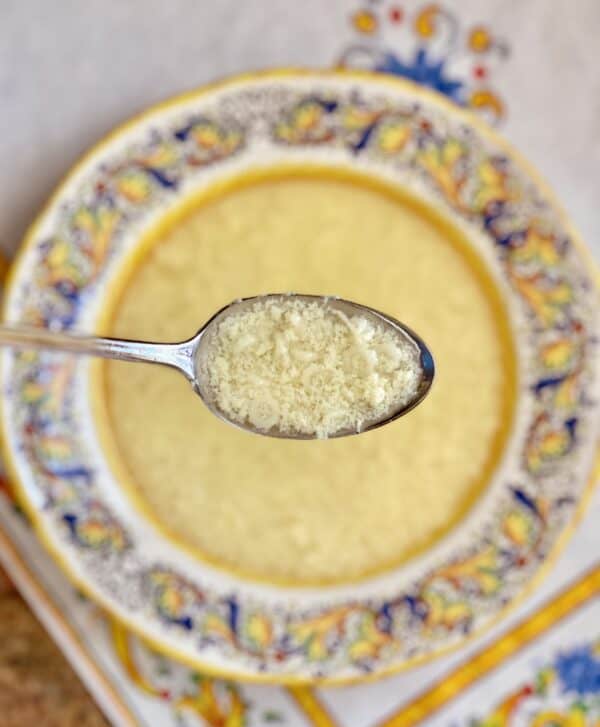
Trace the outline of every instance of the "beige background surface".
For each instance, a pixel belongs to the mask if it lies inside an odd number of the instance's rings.
[[[220,0],[216,3],[203,0],[2,0],[0,7],[0,249],[14,251],[25,228],[61,176],[90,144],[135,112],[166,97],[222,76],[252,69],[284,65],[331,66],[347,44],[355,41],[348,16],[362,4],[357,0],[304,0],[292,3],[281,0]],[[600,81],[597,40],[600,24],[599,0],[446,0],[440,5],[456,12],[462,25],[483,21],[511,44],[511,58],[493,73],[494,88],[509,100],[509,116],[502,129],[536,164],[552,183],[600,258],[600,214],[596,200],[600,183]],[[417,5],[412,2],[397,2],[408,10]]]

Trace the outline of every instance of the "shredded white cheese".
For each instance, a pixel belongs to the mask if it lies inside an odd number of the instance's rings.
[[[251,425],[259,431],[276,431],[286,434],[294,433],[325,438],[342,431],[361,431],[365,426],[385,418],[414,399],[419,387],[421,372],[418,353],[411,342],[367,313],[350,317],[328,304],[327,299],[311,302],[290,296],[259,300],[250,307],[230,314],[216,324],[207,348],[205,366],[209,384],[217,407],[232,420]]]

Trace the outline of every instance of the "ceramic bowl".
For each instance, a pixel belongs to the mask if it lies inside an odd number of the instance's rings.
[[[5,312],[7,322],[94,332],[102,310],[105,290],[118,275],[141,238],[187,199],[242,174],[255,174],[278,165],[311,166],[361,174],[409,193],[453,220],[497,284],[505,304],[516,353],[518,397],[508,442],[483,496],[456,529],[411,562],[356,584],[301,588],[251,582],[196,560],[150,526],[118,487],[98,440],[89,403],[90,363],[45,354],[2,352],[2,422],[6,458],[24,505],[48,549],[82,591],[158,649],[205,671],[243,679],[340,683],[392,671],[433,657],[494,622],[532,586],[563,543],[590,489],[598,435],[598,296],[590,259],[544,184],[495,133],[439,96],[406,82],[360,73],[280,71],[235,78],[163,103],[124,125],[89,152],[63,182],[29,232],[7,286]]]

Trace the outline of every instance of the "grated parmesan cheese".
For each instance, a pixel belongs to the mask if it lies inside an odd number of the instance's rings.
[[[231,420],[250,425],[261,432],[273,431],[326,438],[342,431],[360,431],[370,424],[384,419],[414,399],[418,391],[421,375],[418,351],[411,342],[367,313],[350,317],[328,303],[326,297],[319,301],[308,301],[292,296],[260,299],[249,307],[226,316],[216,323],[206,350],[204,366],[214,404]]]

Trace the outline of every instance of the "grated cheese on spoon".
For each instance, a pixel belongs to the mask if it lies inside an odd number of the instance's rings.
[[[413,400],[419,388],[421,369],[418,352],[410,341],[367,314],[349,316],[327,304],[327,300],[309,301],[290,297],[260,299],[250,307],[227,316],[217,323],[206,356],[205,365],[209,384],[216,406],[231,419],[264,432],[271,430],[325,438],[342,431],[360,431],[369,424],[384,419]]]

